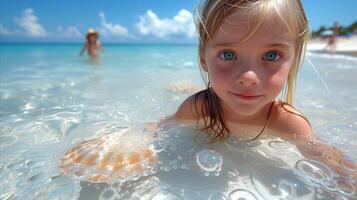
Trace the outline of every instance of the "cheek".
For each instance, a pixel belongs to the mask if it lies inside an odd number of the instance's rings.
[[[268,85],[272,87],[272,89],[276,90],[276,92],[280,92],[280,90],[284,87],[285,83],[286,82],[290,67],[289,65],[284,65],[286,66],[281,66],[280,69],[272,73],[269,79],[268,80]]]
[[[231,67],[225,63],[220,62],[222,61],[217,60],[213,60],[209,62],[208,63],[208,71],[210,78],[212,84],[217,84],[221,85],[229,81],[226,80],[229,80],[230,76],[232,73],[232,67]]]

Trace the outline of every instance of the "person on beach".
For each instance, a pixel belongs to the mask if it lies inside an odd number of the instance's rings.
[[[298,71],[304,58],[306,45],[310,37],[310,32],[308,22],[300,0],[257,0],[253,1],[241,0],[206,0],[195,9],[195,20],[199,36],[199,60],[201,72],[205,79],[206,89],[198,92],[189,97],[181,104],[173,115],[162,120],[156,124],[149,124],[151,129],[160,129],[173,123],[183,123],[196,124],[196,128],[206,133],[210,139],[212,143],[223,142],[229,137],[236,137],[240,140],[248,142],[258,140],[263,137],[278,137],[296,145],[305,157],[323,162],[338,173],[344,176],[357,176],[356,172],[347,171],[341,167],[341,162],[353,169],[357,168],[354,163],[344,160],[344,156],[341,152],[330,146],[315,139],[311,125],[305,116],[293,106],[295,85]],[[80,154],[81,150],[102,144],[104,140],[102,136],[100,140],[92,139],[89,143],[85,142],[75,147],[67,153],[63,159],[61,168],[64,173],[70,173],[73,166],[82,163],[88,163],[92,166],[103,169],[103,162],[109,169],[111,165],[106,161],[114,157],[107,158],[101,154],[107,160],[83,161]],[[131,155],[127,160],[134,160],[138,163],[144,159],[153,160],[154,154],[147,149],[136,159],[131,159]],[[102,175],[89,178],[94,182],[106,182],[110,177]],[[125,163],[135,164],[135,162],[126,161]],[[282,99],[276,97],[281,93]]]
[[[332,35],[329,37],[327,47],[326,45],[325,50],[331,53],[335,53],[335,52],[337,48],[337,39],[339,32],[339,26],[338,22],[335,22],[333,27],[332,30]]]
[[[95,29],[90,28],[87,30],[86,37],[86,41],[82,48],[80,52],[80,55],[81,57],[86,50],[88,54],[91,58],[95,59],[98,59],[99,55],[99,50],[104,50],[98,38],[99,38],[99,33],[94,30]]]

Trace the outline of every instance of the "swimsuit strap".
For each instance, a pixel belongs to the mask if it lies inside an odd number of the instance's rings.
[[[267,117],[267,118],[264,124],[263,128],[257,136],[252,139],[247,141],[248,142],[250,142],[256,140],[263,132],[264,131],[269,120],[272,109],[275,102],[275,100],[271,103],[270,107]]]

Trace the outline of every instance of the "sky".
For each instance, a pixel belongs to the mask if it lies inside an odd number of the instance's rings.
[[[100,39],[102,42],[125,43],[196,43],[197,37],[192,16],[193,11],[196,0],[0,0],[0,42],[83,42],[85,34],[88,28],[95,28],[100,34]],[[312,30],[316,30],[323,25],[329,27],[336,21],[341,25],[345,26],[357,21],[357,0],[302,0],[303,5],[311,26]]]

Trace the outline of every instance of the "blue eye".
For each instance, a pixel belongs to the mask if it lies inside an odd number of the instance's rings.
[[[228,61],[237,59],[236,55],[232,52],[228,51],[226,52],[224,52],[219,55],[220,58],[225,61]]]
[[[264,59],[268,61],[277,61],[280,57],[280,55],[275,51],[271,51],[269,52],[264,55]]]

